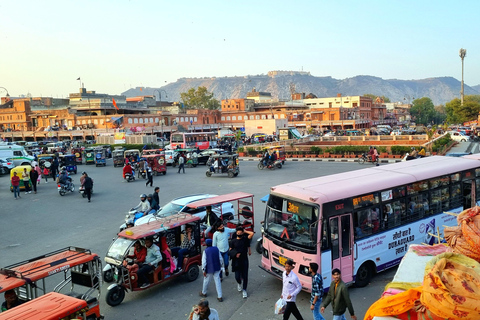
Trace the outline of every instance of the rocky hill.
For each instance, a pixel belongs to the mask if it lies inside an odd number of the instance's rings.
[[[294,83],[296,92],[312,93],[318,97],[332,97],[340,93],[344,96],[370,94],[389,97],[392,102],[411,102],[414,98],[430,97],[435,105],[444,104],[455,98],[459,98],[461,85],[460,81],[452,77],[441,77],[416,80],[403,80],[393,79],[385,80],[378,77],[361,75],[340,80],[329,77],[319,77],[291,72],[291,74],[276,76],[267,75],[245,76],[239,77],[183,78],[160,88],[133,88],[121,93],[129,97],[144,95],[153,95],[155,89],[163,89],[167,94],[167,98],[162,94],[162,101],[180,101],[180,93],[184,92],[193,87],[205,86],[209,91],[214,93],[216,99],[222,99],[245,98],[247,93],[255,87],[257,91],[270,92],[274,98],[289,100],[290,95],[290,85]],[[480,85],[473,87],[465,85],[465,95],[480,94]]]

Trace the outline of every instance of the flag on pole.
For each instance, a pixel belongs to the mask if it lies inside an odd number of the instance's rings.
[[[114,106],[118,111],[119,109],[115,100],[114,99],[113,97],[112,100]]]

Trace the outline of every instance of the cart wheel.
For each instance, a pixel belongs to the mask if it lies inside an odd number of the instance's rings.
[[[166,176],[167,171],[166,173],[166,170],[162,172],[164,176],[165,174]]]
[[[233,178],[235,176],[233,172],[231,171],[228,172],[228,177],[231,178]]]
[[[112,282],[114,280],[113,275],[113,270],[112,269],[105,271],[103,274],[103,280],[108,283]]]
[[[194,264],[190,266],[186,272],[186,277],[187,281],[191,282],[197,279],[199,275],[199,270],[198,265]]]
[[[106,301],[108,305],[112,306],[116,306],[120,304],[123,300],[125,296],[125,292],[123,288],[118,286],[117,286],[109,290],[108,291],[106,297]]]
[[[211,177],[212,173],[209,171],[207,171],[206,174],[207,177]]]

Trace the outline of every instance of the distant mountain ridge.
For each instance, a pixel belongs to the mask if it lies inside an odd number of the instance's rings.
[[[174,82],[160,88],[140,87],[129,89],[121,94],[129,97],[147,95],[153,95],[155,89],[165,90],[167,97],[162,93],[162,101],[180,101],[180,93],[185,92],[194,87],[205,86],[209,92],[213,92],[216,99],[220,100],[225,99],[244,98],[254,88],[258,91],[271,93],[273,98],[290,100],[290,83],[295,84],[295,91],[299,93],[312,93],[318,97],[332,97],[340,93],[344,96],[371,94],[388,97],[393,102],[412,102],[415,98],[429,97],[435,105],[445,104],[460,95],[461,82],[453,77],[439,77],[414,80],[383,79],[378,77],[362,75],[340,80],[329,77],[318,77],[307,74],[298,74],[292,71],[291,74],[273,76],[269,75],[242,76],[228,77],[181,78]],[[472,87],[465,85],[465,95],[480,94],[480,85]]]

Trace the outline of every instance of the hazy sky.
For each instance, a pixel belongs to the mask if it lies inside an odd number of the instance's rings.
[[[370,0],[340,1],[280,1],[225,1],[100,0],[0,0],[0,86],[7,88],[11,96],[30,93],[34,96],[67,97],[69,93],[77,92],[80,85],[76,79],[80,76],[86,88],[101,93],[118,94],[135,86],[158,87],[183,77],[235,76],[264,74],[272,70],[305,70],[316,76],[329,76],[340,79],[361,75],[371,75],[389,79],[420,79],[432,77],[451,76],[461,80],[461,61],[458,54],[459,48],[466,48],[465,69],[465,84],[480,85],[479,1]],[[0,96],[6,95],[0,89]]]

